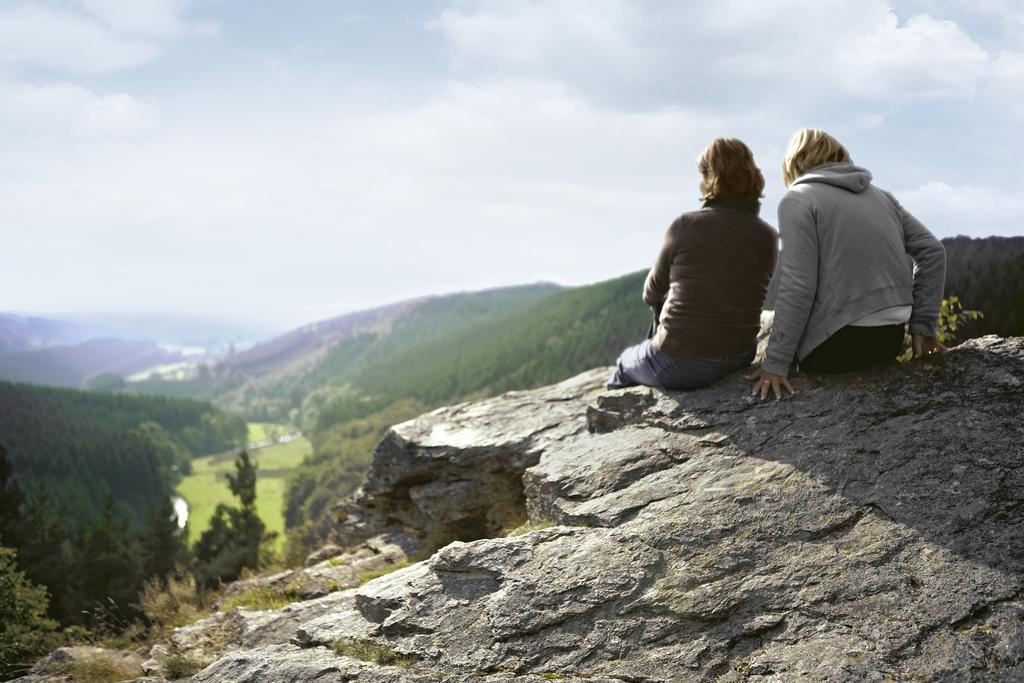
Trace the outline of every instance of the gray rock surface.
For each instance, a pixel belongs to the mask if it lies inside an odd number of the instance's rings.
[[[435,411],[394,428],[379,446],[366,486],[344,506],[337,538],[352,541],[393,527],[443,546],[432,557],[344,592],[336,605],[297,626],[291,643],[232,652],[195,680],[342,680],[521,681],[560,678],[579,681],[1024,680],[1024,340],[987,337],[966,343],[936,362],[918,362],[857,375],[797,378],[795,398],[757,402],[740,376],[698,392],[678,393],[639,388],[607,392],[602,369],[553,387]],[[368,643],[404,659],[407,669],[341,656],[326,647],[338,642]],[[519,535],[497,536],[527,516],[537,529]]]
[[[352,549],[384,542],[402,548],[385,562],[400,568],[364,583],[267,612],[239,610],[176,632],[171,649],[198,653],[219,631],[232,633],[220,655],[194,681],[485,681],[517,683],[545,681],[1012,681],[1024,678],[1024,338],[968,341],[942,358],[853,375],[796,378],[796,397],[758,402],[738,375],[706,390],[686,393],[637,388],[606,391],[607,370],[596,370],[555,386],[435,411],[393,428],[379,446],[365,486],[336,509],[335,545]],[[428,559],[402,567],[416,545],[437,548]],[[323,561],[334,570],[363,556],[358,550]],[[276,585],[285,579],[270,575],[250,585]]]

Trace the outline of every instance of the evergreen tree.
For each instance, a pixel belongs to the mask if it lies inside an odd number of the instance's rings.
[[[81,534],[81,540],[76,554],[77,588],[87,610],[95,621],[97,609],[105,616],[112,610],[117,619],[125,619],[131,615],[144,579],[138,546],[125,517],[119,510],[112,497],[108,497],[100,515],[87,522]]]
[[[24,502],[24,497],[19,486],[13,476],[13,469],[7,458],[6,449],[0,444],[0,542],[10,547],[18,547],[20,540],[20,520],[21,508]]]
[[[246,451],[242,450],[235,461],[236,473],[227,477],[232,494],[240,500],[241,508],[219,504],[210,522],[210,528],[204,532],[194,547],[197,580],[204,586],[211,589],[223,581],[237,580],[244,568],[256,569],[260,566],[262,545],[272,540],[276,534],[269,533],[257,513],[255,505],[256,495],[257,468]]]
[[[22,535],[18,550],[19,564],[32,583],[45,585],[50,594],[49,609],[51,616],[65,624],[79,622],[81,616],[70,577],[74,576],[70,554],[70,537],[67,523],[60,511],[50,489],[45,484],[35,487],[22,509],[19,528],[31,531]]]
[[[176,567],[188,565],[187,531],[179,528],[172,500],[168,499],[163,505],[151,508],[147,516],[146,525],[139,537],[143,578],[162,578],[173,573]]]

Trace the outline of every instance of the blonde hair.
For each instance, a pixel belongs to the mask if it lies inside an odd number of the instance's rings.
[[[788,187],[801,175],[810,169],[823,164],[833,162],[847,162],[851,160],[850,156],[846,148],[833,137],[821,129],[804,128],[797,131],[791,139],[790,144],[782,165],[782,169],[784,184]]]
[[[736,138],[717,138],[710,143],[698,158],[698,168],[702,176],[700,189],[703,199],[756,199],[761,197],[765,182],[762,172],[755,164],[752,152],[746,144]]]

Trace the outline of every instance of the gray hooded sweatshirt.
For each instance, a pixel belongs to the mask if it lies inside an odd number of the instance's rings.
[[[796,179],[780,204],[778,212],[782,251],[774,326],[762,368],[772,374],[786,376],[793,359],[801,360],[838,330],[870,314],[890,307],[912,305],[909,332],[935,337],[945,278],[945,251],[940,242],[889,193],[873,186],[870,172],[848,162],[819,165]]]

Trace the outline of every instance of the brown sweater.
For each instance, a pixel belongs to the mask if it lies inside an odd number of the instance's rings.
[[[661,307],[659,328],[653,340],[654,347],[672,355],[697,358],[730,356],[753,350],[760,327],[760,313],[778,255],[778,233],[758,217],[760,202],[753,200],[716,200],[706,200],[701,210],[680,215],[669,227],[656,262],[646,278],[643,301],[654,309]]]

